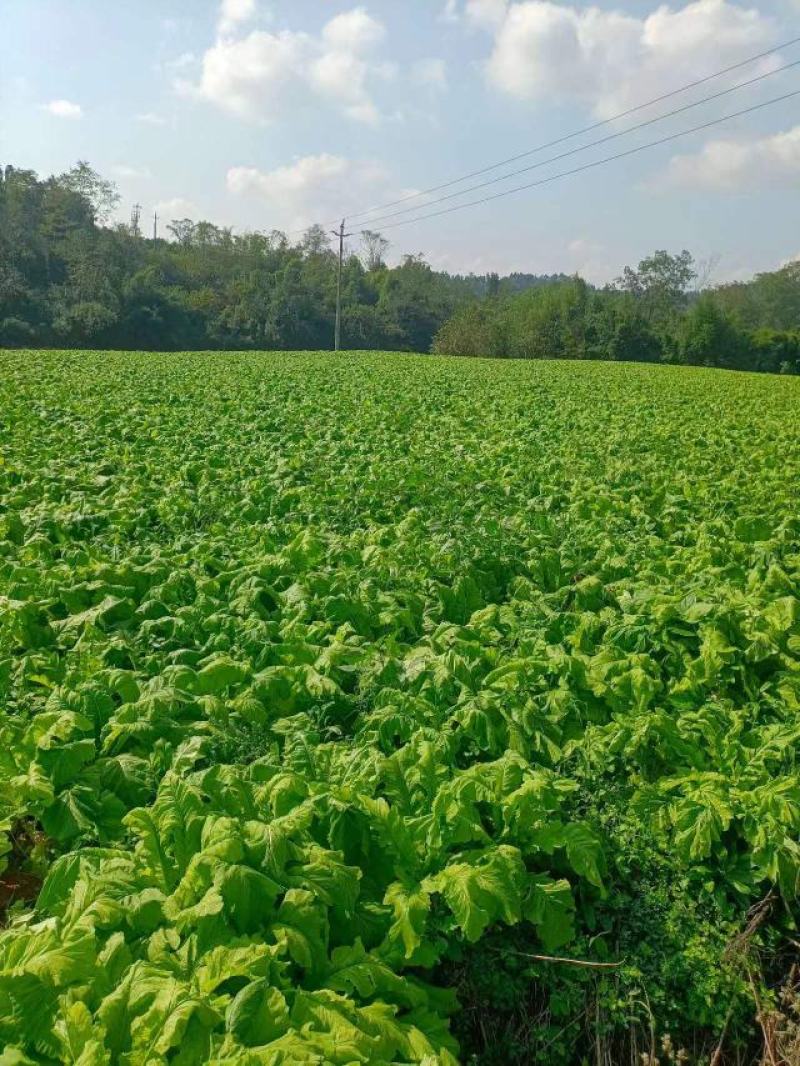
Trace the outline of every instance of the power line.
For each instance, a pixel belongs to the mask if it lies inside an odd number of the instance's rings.
[[[547,184],[562,178],[582,172],[675,140],[754,112],[800,95],[799,89],[693,127],[600,159],[589,162],[568,170],[488,196],[390,224],[383,229],[392,229],[486,203],[526,190]]]
[[[542,167],[645,128],[715,100],[800,65],[800,59],[695,101],[622,130],[613,133],[524,167],[451,193],[427,203],[412,207],[403,208],[397,211],[368,220],[370,225],[376,224],[445,202]]]
[[[790,39],[729,66],[692,81],[642,103],[633,106],[606,119],[601,120],[498,162],[467,173],[459,177],[392,201],[386,202],[347,216],[351,222],[370,214],[432,194],[504,166],[602,127],[741,68],[800,42],[800,36]],[[283,232],[288,237],[307,233],[309,226]],[[796,64],[789,64],[759,77],[778,72]],[[373,224],[377,219],[363,219],[364,226]],[[606,140],[602,139],[584,147],[589,148]],[[636,125],[623,132],[630,132],[641,127]],[[732,89],[739,88],[752,82],[747,81]],[[327,224],[338,225],[338,220],[332,220]],[[559,154],[548,162],[564,157]],[[431,205],[420,204],[418,210]],[[707,102],[712,96],[697,103]],[[506,178],[514,175],[509,173]]]
[[[692,81],[642,103],[633,106],[606,119],[601,120],[498,162],[470,172],[459,177],[392,201],[383,203],[348,216],[352,220],[435,193],[519,160],[605,126],[637,112],[762,59],[800,42],[800,35],[713,73]]]

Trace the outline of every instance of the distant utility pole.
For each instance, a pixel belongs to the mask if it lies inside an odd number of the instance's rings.
[[[133,236],[140,236],[140,227],[141,205],[136,202],[133,206],[131,213],[131,232]]]
[[[153,221],[153,240],[155,244],[158,238],[158,217],[157,212],[154,212]]]
[[[339,229],[331,232],[334,236],[338,236],[339,240],[339,249],[337,283],[336,310],[335,329],[335,343],[334,350],[338,352],[340,350],[341,330],[341,289],[344,243],[345,238],[353,235],[345,232],[345,219],[342,219]]]

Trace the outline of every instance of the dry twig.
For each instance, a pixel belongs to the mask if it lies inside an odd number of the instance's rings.
[[[533,960],[561,964],[573,965],[579,967],[597,969],[615,969],[625,964],[624,961],[606,962],[600,962],[563,957],[515,951],[510,953],[520,957],[528,958]]]

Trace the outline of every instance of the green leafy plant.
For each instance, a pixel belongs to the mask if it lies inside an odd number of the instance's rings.
[[[796,758],[800,696],[800,525],[792,503],[800,462],[796,425],[800,396],[795,380],[627,365],[454,361],[416,356],[47,354],[0,355],[0,863],[44,882],[7,908],[0,941],[0,1063],[161,1064],[439,1063],[512,1061],[579,1062],[595,1045],[652,1054],[652,1032],[670,1033],[671,1048],[713,1049],[722,1038],[743,1047],[757,1036],[750,979],[724,961],[750,907],[770,892],[781,900],[751,939],[772,949],[793,932],[800,861],[800,786]],[[491,1004],[492,1022],[472,1024],[478,1000]]]

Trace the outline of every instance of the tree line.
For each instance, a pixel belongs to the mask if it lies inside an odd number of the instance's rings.
[[[312,226],[294,243],[281,231],[237,233],[206,221],[174,219],[167,228],[169,239],[146,239],[136,225],[108,224],[119,198],[115,187],[82,161],[64,174],[41,179],[31,170],[0,166],[0,346],[181,350],[226,349],[323,349],[332,346],[337,256],[323,227]],[[437,352],[470,356],[589,358],[675,362],[793,373],[800,372],[800,261],[749,281],[713,287],[699,285],[697,267],[690,253],[658,251],[602,289],[563,275],[453,275],[431,269],[422,255],[406,255],[394,268],[386,265],[387,242],[380,233],[364,230],[358,251],[347,254],[343,272],[343,343],[345,347]]]
[[[536,358],[549,357],[664,362],[800,374],[800,260],[775,271],[758,275],[751,281],[696,289],[697,268],[688,250],[674,256],[662,250],[642,260],[636,269],[628,267],[614,283],[597,290],[578,277],[513,297],[496,296],[459,307],[435,336],[433,351],[446,354]]]
[[[64,347],[177,350],[228,349],[322,349],[331,347],[334,327],[337,256],[323,227],[313,226],[294,244],[281,231],[237,233],[205,221],[174,219],[167,228],[169,239],[146,239],[135,225],[107,224],[119,200],[116,188],[82,161],[66,173],[41,180],[33,171],[0,166],[0,345],[8,347]],[[407,255],[392,269],[384,262],[389,241],[368,229],[361,234],[359,254],[348,254],[343,271],[343,341],[346,347],[429,351],[435,334],[462,304],[488,294],[510,293],[554,279],[515,274],[507,279],[455,276],[433,270],[420,255]]]

